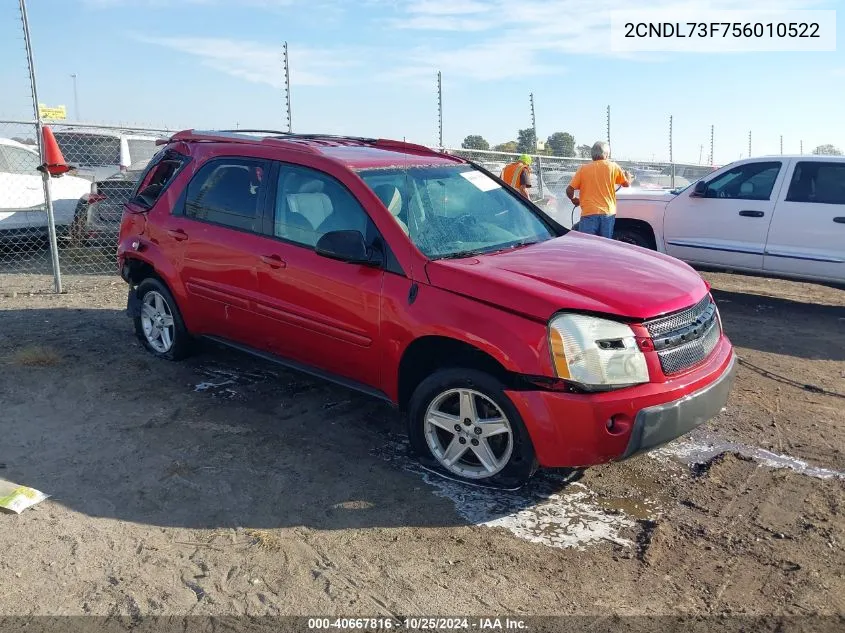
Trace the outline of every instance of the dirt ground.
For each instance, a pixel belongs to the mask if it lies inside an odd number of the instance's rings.
[[[229,351],[208,347],[181,364],[158,361],[141,349],[124,314],[126,287],[118,278],[69,278],[66,294],[29,293],[34,283],[26,276],[0,276],[0,477],[39,489],[52,497],[18,515],[0,513],[0,615],[73,614],[122,615],[133,621],[147,615],[262,614],[334,615],[581,614],[590,615],[845,614],[845,399],[800,387],[805,384],[845,393],[845,291],[824,286],[704,272],[713,285],[726,329],[744,360],[800,384],[796,386],[743,365],[726,412],[694,434],[652,454],[586,471],[578,482],[556,472],[539,474],[523,491],[510,493],[473,489],[426,474],[406,457],[403,425],[397,413],[381,403]]]

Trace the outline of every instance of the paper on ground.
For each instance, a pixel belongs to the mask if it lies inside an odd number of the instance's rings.
[[[37,490],[0,479],[0,507],[19,514],[24,510],[48,498],[49,496]]]

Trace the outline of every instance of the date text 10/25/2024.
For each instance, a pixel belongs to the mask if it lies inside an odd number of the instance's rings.
[[[467,618],[417,617],[392,618],[309,618],[307,624],[308,630],[332,630],[341,631],[368,630],[449,631],[527,631],[528,626],[524,620],[513,618],[485,617]]]

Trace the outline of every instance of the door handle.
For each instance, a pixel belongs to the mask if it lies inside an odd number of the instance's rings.
[[[261,261],[266,264],[272,268],[284,268],[286,265],[284,261],[277,255],[266,255],[261,257]]]
[[[845,217],[834,217],[833,221],[836,223],[845,224]]]
[[[183,229],[172,229],[167,231],[168,235],[178,241],[183,241],[189,238]]]
[[[739,216],[757,218],[764,217],[765,213],[761,211],[749,210],[743,210],[739,212]]]

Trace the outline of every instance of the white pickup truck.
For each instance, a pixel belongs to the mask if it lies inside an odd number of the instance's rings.
[[[751,158],[733,162],[682,189],[669,191],[621,190],[618,197],[615,239],[663,252],[694,265],[825,282],[845,283],[845,157],[800,155]]]

